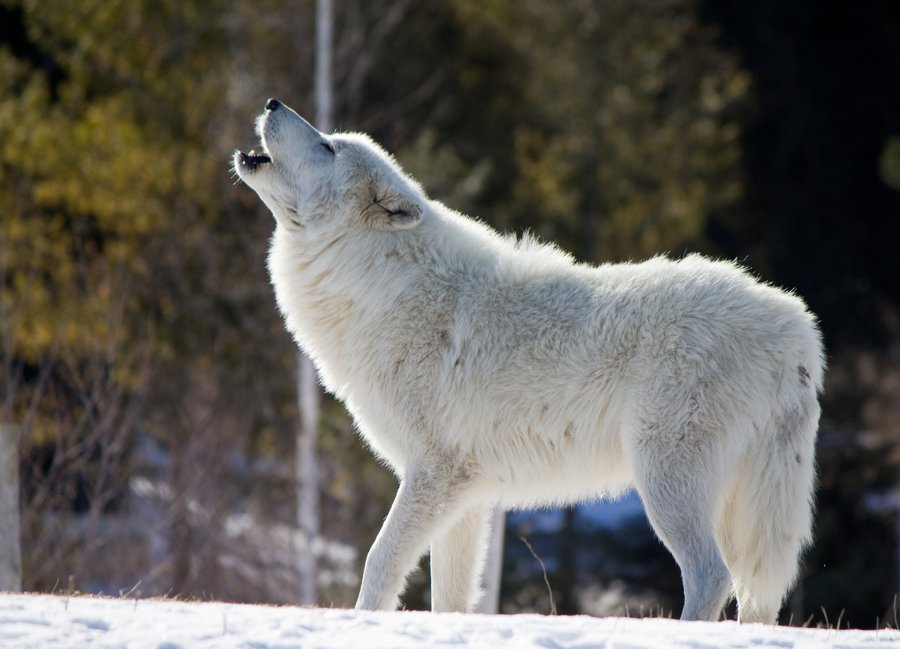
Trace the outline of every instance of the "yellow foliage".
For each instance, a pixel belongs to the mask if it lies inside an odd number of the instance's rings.
[[[19,361],[38,365],[54,358],[105,358],[116,350],[114,375],[125,381],[138,377],[135,352],[122,353],[122,338],[129,339],[133,348],[144,348],[148,314],[159,313],[170,319],[174,298],[159,294],[151,279],[158,262],[154,252],[173,230],[204,227],[197,217],[217,214],[216,176],[225,175],[197,132],[200,115],[209,115],[214,76],[205,85],[197,70],[211,71],[209,60],[189,47],[205,37],[202,29],[184,29],[180,35],[172,31],[174,25],[197,18],[199,3],[164,0],[136,4],[119,0],[23,0],[27,36],[63,71],[51,84],[44,71],[0,48],[0,198],[4,207],[0,229],[0,278],[5,279],[0,304],[10,338],[5,345]],[[162,339],[151,342],[164,353],[171,346]],[[190,93],[193,102],[180,101]],[[186,136],[186,125],[195,130]]]
[[[454,9],[477,31],[515,52],[528,106],[538,114],[529,124],[515,127],[514,148],[515,179],[510,200],[499,212],[501,224],[540,228],[581,256],[611,260],[644,257],[669,250],[679,252],[697,243],[711,212],[738,201],[741,191],[739,120],[751,92],[749,78],[734,58],[714,45],[716,33],[699,22],[696,0],[618,0],[548,3],[537,0],[495,0],[489,3],[455,0]]]

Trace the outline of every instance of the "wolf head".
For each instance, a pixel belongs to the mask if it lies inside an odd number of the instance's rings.
[[[257,193],[273,214],[278,223],[298,237],[338,228],[355,227],[386,230],[415,228],[422,219],[428,199],[419,185],[403,173],[392,157],[366,136],[361,134],[323,134],[289,107],[274,99],[269,99],[255,126],[261,142],[261,151],[252,150],[248,153],[235,151],[233,161],[235,173]]]

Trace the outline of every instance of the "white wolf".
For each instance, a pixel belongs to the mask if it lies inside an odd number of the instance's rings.
[[[682,618],[715,620],[732,592],[738,599],[740,621],[774,622],[784,596],[796,576],[798,555],[810,535],[815,442],[824,360],[816,321],[799,298],[757,281],[735,265],[692,255],[676,262],[661,256],[640,264],[581,265],[555,247],[507,237],[430,199],[384,150],[362,134],[322,134],[287,106],[269,99],[257,124],[263,152],[234,153],[235,170],[273,212],[276,224],[268,262],[278,304],[297,343],[313,358],[324,386],[345,402],[364,440],[398,475],[401,486],[367,558],[357,608],[393,609],[408,574],[430,545],[433,611],[464,611],[476,602],[490,510],[498,503],[506,507],[561,505],[637,489],[653,527],[681,568],[685,599]]]

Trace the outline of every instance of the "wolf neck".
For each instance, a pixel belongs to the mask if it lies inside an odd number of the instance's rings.
[[[287,327],[300,347],[314,360],[327,389],[340,396],[345,395],[348,382],[361,374],[359,364],[365,360],[358,345],[378,333],[384,322],[389,319],[395,301],[409,291],[417,280],[415,266],[408,266],[403,256],[390,249],[388,236],[383,240],[349,231],[312,243],[296,241],[284,227],[277,226],[272,240],[268,258],[268,266],[278,305],[285,318]],[[386,248],[377,253],[372,246]]]

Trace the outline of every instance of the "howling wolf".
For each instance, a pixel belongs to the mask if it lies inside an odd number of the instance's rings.
[[[731,593],[738,599],[739,620],[772,623],[796,574],[799,553],[810,536],[816,430],[824,366],[822,346],[815,319],[800,298],[758,281],[734,264],[692,255],[678,261],[659,256],[643,263],[582,265],[554,246],[507,237],[432,200],[390,156],[363,134],[322,134],[287,106],[272,98],[257,122],[261,150],[234,154],[234,169],[270,209],[276,221],[268,263],[278,305],[296,342],[314,361],[324,386],[345,403],[367,445],[395,471],[401,483],[393,505],[367,557],[357,608],[393,609],[407,575],[430,546],[434,611],[465,611],[476,602],[491,508],[559,505],[615,495],[632,486],[638,491],[654,529],[681,567],[685,601],[681,619],[716,620]]]

